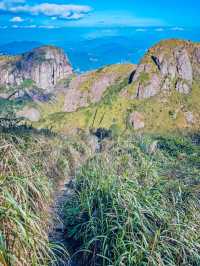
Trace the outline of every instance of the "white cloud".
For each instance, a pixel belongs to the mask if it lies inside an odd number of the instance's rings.
[[[37,28],[49,29],[53,29],[60,28],[58,26],[50,25],[41,25]]]
[[[158,28],[154,30],[158,32],[163,32],[165,30],[162,28]]]
[[[37,25],[26,25],[24,26],[22,27],[24,28],[37,28]]]
[[[0,2],[0,10],[1,10],[5,11],[6,10],[6,6],[4,2]]]
[[[23,25],[15,24],[11,26],[12,28],[19,29],[32,29],[36,28],[49,29],[54,29],[59,28],[58,26],[50,25],[33,25],[35,24],[29,25]],[[5,27],[1,26],[0,25],[0,29]]]
[[[71,19],[77,20],[83,18],[84,16],[84,14],[82,13],[75,13],[71,15],[70,18]]]
[[[64,5],[62,4],[44,3],[36,5],[29,5],[25,4],[21,5],[21,4],[14,5],[12,4],[13,2],[8,3],[8,2],[3,1],[1,2],[0,3],[0,10],[14,14],[21,14],[23,13],[35,16],[41,15],[49,17],[55,17],[63,19],[68,19],[68,20],[72,19],[76,20],[81,18],[86,14],[91,11],[91,7],[84,5]],[[16,1],[23,1],[21,0],[13,0]]]
[[[89,40],[91,39],[95,39],[103,37],[109,37],[118,36],[119,34],[118,30],[114,29],[98,29],[97,31],[93,31],[83,35],[84,38]]]
[[[139,28],[135,30],[138,32],[146,32],[148,30],[144,28]]]
[[[12,25],[12,28],[21,28],[19,29],[26,28],[24,29],[28,28],[26,29],[31,28],[37,28],[37,25],[18,25],[14,24],[16,25]]]
[[[176,31],[184,31],[184,28],[180,27],[174,27],[172,28],[171,29],[171,30]]]
[[[27,1],[25,0],[2,0],[4,1],[0,1],[0,10],[5,11],[9,11],[9,7],[11,7],[16,4],[18,5],[19,4],[23,4]]]
[[[7,3],[8,4],[22,4],[26,2],[26,0],[4,0],[3,2]]]
[[[25,20],[21,18],[22,17],[17,16],[12,18],[11,17],[10,22],[23,22]]]
[[[19,28],[19,25],[12,25],[12,28]]]
[[[145,17],[138,17],[133,15],[126,12],[114,11],[110,12],[106,11],[97,11],[93,10],[95,11],[91,14],[80,20],[71,22],[68,22],[68,26],[84,26],[88,27],[99,26],[97,27],[108,26],[117,27],[128,26],[142,28],[150,27],[151,26],[158,27],[162,27],[166,26],[166,23],[162,20],[153,18]]]
[[[27,1],[25,0],[7,0],[7,2],[14,3],[25,3]]]

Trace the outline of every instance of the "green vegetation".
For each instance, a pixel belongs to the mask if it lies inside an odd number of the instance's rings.
[[[11,100],[0,99],[0,118],[15,118],[15,113],[17,109],[21,107],[21,102],[19,102]]]
[[[146,72],[142,72],[139,77],[140,82],[145,85],[148,84],[148,83],[150,79],[149,74]]]
[[[0,181],[1,185],[0,194],[0,221],[0,263],[3,265],[20,265],[25,262],[30,265],[45,265],[52,254],[45,229],[47,218],[47,204],[49,203],[51,191],[50,184],[44,172],[45,164],[44,157],[40,156],[45,152],[44,142],[31,136],[24,136],[23,138],[10,134],[0,135],[1,163],[1,170]]]
[[[190,138],[163,136],[136,136],[124,138],[114,142],[108,142],[104,144],[104,151],[93,158],[83,167],[76,176],[75,195],[66,205],[65,211],[67,236],[79,246],[74,256],[77,260],[81,257],[82,265],[111,265],[115,266],[122,265],[132,266],[137,265],[169,265],[173,266],[182,265],[200,265],[200,215],[199,194],[200,184],[199,175],[200,171],[199,164],[200,147],[194,145]]]
[[[114,80],[118,75],[118,80],[120,80],[127,76],[127,73],[129,73],[133,70],[134,66],[135,65],[127,64],[116,64],[114,65],[110,65],[99,69],[95,71],[90,72],[85,74],[84,77],[83,82],[79,84],[79,88],[81,92],[90,92],[95,82],[100,82],[102,78],[106,77],[110,77],[110,79],[112,75]]]
[[[101,127],[109,129],[115,123],[121,132],[132,130],[128,123],[128,119],[131,112],[138,111],[144,116],[145,124],[144,132],[165,133],[167,132],[188,130],[199,131],[200,113],[200,106],[199,104],[200,92],[198,84],[194,84],[191,93],[188,95],[181,94],[174,90],[169,93],[162,93],[149,99],[141,100],[123,96],[122,93],[123,89],[128,85],[128,79],[126,78],[107,89],[102,99],[99,103],[91,105],[85,108],[81,108],[77,111],[72,113],[65,113],[61,111],[64,103],[64,99],[62,95],[59,96],[56,104],[41,104],[41,111],[43,115],[42,119],[36,126],[51,128],[58,132],[71,132],[75,128],[87,129],[91,127],[97,128]],[[189,111],[193,113],[195,121],[196,122],[189,124],[186,120],[185,114]]]
[[[54,134],[47,130],[40,131],[24,126],[15,126],[13,128],[5,129],[4,133],[0,133],[0,229],[0,265],[8,266],[19,265],[47,266],[51,262],[56,261],[55,253],[66,252],[60,247],[48,241],[48,226],[50,217],[49,214],[49,209],[53,199],[53,192],[59,180],[63,179],[67,179],[71,172],[75,167],[77,161],[80,161],[79,156],[85,157],[89,152],[87,146],[78,137],[74,139],[61,137]]]
[[[20,85],[20,88],[24,88],[25,89],[30,88],[34,86],[35,86],[35,82],[34,81],[30,79],[28,79],[24,80]]]

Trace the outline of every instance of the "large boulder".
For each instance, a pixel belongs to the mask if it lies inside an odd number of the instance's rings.
[[[199,81],[200,73],[200,43],[193,43],[189,41],[176,40],[168,40],[162,41],[150,49],[149,50],[141,61],[136,70],[133,74],[131,79],[132,83],[129,87],[134,87],[134,90],[128,89],[129,93],[131,90],[135,95],[128,95],[133,97],[142,99],[151,97],[156,95],[161,92],[165,92],[174,89],[181,93],[187,94],[191,91],[193,82],[195,81]],[[123,94],[126,95],[126,90]]]
[[[0,85],[14,86],[18,86],[25,80],[30,80],[34,81],[37,86],[45,90],[50,89],[55,86],[58,81],[65,78],[69,77],[72,73],[72,68],[63,50],[56,47],[50,46],[44,46],[39,48],[34,49],[30,52],[25,53],[20,56],[14,57],[6,57],[4,56],[0,57]]]
[[[41,115],[40,112],[35,108],[26,106],[21,110],[19,110],[16,114],[16,116],[20,118],[24,118],[32,122],[38,122],[40,119]]]
[[[187,124],[188,123],[190,125],[195,123],[195,117],[193,113],[194,112],[188,111],[184,114]]]
[[[129,117],[129,123],[133,128],[135,130],[143,129],[145,127],[144,116],[140,113],[136,111],[132,113],[131,113]]]

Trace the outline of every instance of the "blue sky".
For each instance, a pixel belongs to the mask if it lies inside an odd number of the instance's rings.
[[[153,1],[144,0],[70,0],[72,1],[64,0],[0,0],[0,28],[5,29],[9,27],[14,28],[49,28],[72,27],[119,27],[117,26],[149,27],[153,26],[158,27],[173,27],[177,28],[184,27],[199,27],[200,25],[199,13],[200,7],[200,1],[196,0],[192,0],[188,1],[184,0],[169,0],[165,1],[161,0],[151,0]]]

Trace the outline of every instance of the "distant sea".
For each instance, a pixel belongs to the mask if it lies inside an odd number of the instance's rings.
[[[35,47],[46,44],[59,46],[66,52],[73,67],[76,72],[83,72],[102,67],[102,66],[117,63],[133,62],[137,64],[141,58],[150,47],[162,39],[175,38],[179,38],[194,41],[200,41],[200,28],[183,28],[179,27],[161,28],[135,28],[131,27],[127,28],[77,28],[44,29],[24,29],[20,28],[16,29],[0,29],[0,54],[12,54],[14,55],[25,52]]]

